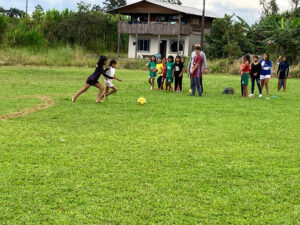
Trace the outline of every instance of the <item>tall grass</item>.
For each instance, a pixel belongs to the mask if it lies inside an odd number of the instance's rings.
[[[62,66],[85,67],[94,67],[100,54],[106,55],[110,59],[117,58],[117,53],[113,52],[102,52],[98,54],[92,54],[83,48],[77,46],[73,48],[69,46],[65,47],[49,48],[42,49],[26,48],[18,48],[2,47],[0,50],[0,66],[12,66],[16,65],[23,66],[29,65],[34,66]],[[239,69],[241,62],[240,60],[231,61],[228,59],[217,59],[213,60],[208,60],[209,73],[218,74],[230,74],[239,75],[240,73]],[[118,68],[123,69],[136,70],[140,70],[145,68],[146,61],[139,59],[127,59],[127,53],[122,53],[121,58],[118,62]],[[296,65],[291,65],[291,77],[300,78],[300,64]],[[275,64],[273,71],[273,76],[276,76],[277,67]],[[188,64],[189,56],[186,60],[186,65]]]

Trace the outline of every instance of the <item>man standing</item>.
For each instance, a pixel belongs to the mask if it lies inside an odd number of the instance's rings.
[[[197,87],[198,92],[199,96],[202,96],[202,90],[200,80],[202,76],[202,66],[203,60],[201,54],[200,56],[201,49],[200,47],[196,47],[195,52],[196,56],[195,56],[193,61],[193,65],[190,71],[191,77],[191,82],[192,96],[195,96],[196,88]]]
[[[202,58],[202,60],[204,67],[204,72],[206,75],[207,71],[207,62],[205,53],[202,50],[200,53],[200,54]],[[191,70],[193,62],[194,62],[194,59],[196,55],[196,53],[194,50],[191,55],[190,60],[188,66],[188,73]],[[203,88],[202,75],[200,79],[200,80],[202,92],[203,94]],[[196,45],[195,43],[195,48],[198,47],[200,47],[201,50],[201,48],[200,44],[198,42]]]

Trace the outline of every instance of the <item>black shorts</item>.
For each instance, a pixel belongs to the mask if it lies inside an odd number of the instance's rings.
[[[92,80],[88,78],[86,82],[87,83],[94,86],[96,84],[100,82],[98,80],[94,81],[96,80]]]
[[[284,71],[280,71],[279,74],[279,78],[280,80],[287,79],[286,74],[286,72]]]

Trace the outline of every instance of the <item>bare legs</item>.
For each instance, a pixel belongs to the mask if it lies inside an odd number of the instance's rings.
[[[264,86],[266,86],[267,96],[268,98],[269,94],[269,80],[271,79],[268,78],[263,79],[265,80],[261,80],[261,87],[263,91]]]
[[[282,79],[278,79],[278,93],[280,91],[281,87],[281,82],[283,81],[284,84],[283,85],[284,92],[286,92],[286,85],[287,79],[283,79],[282,81]]]
[[[155,78],[151,77],[149,77],[148,81],[151,86],[151,89],[154,90],[154,88]]]
[[[248,85],[243,85],[243,97],[247,98],[248,96]]]
[[[74,103],[79,96],[83,93],[87,91],[91,86],[90,84],[86,83],[84,86],[84,88],[78,91],[76,95],[73,97],[72,98],[72,102]]]
[[[74,103],[79,96],[83,93],[87,91],[92,85],[91,85],[87,83],[86,83],[84,87],[80,90],[78,91],[74,97],[72,97],[72,102]],[[99,102],[97,103],[101,102],[100,99],[100,98],[102,94],[104,89],[102,85],[100,83],[96,83],[94,86],[100,89],[99,90],[98,96],[96,102]]]
[[[103,95],[104,88],[103,85],[99,84],[101,83],[96,83],[95,86],[99,88],[98,96],[96,102],[99,103],[103,102],[101,99]]]
[[[281,84],[282,80],[280,79],[278,79],[278,92],[279,92],[281,88]]]

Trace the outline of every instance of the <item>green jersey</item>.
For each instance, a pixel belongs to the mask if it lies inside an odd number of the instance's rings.
[[[156,76],[156,72],[152,72],[152,68],[154,70],[156,70],[156,63],[152,62],[149,62],[148,67],[150,69],[149,72],[149,76],[153,78],[157,77]]]
[[[174,62],[167,62],[167,73],[166,77],[168,78],[172,78],[173,74],[173,71],[175,64]]]

